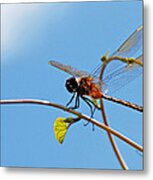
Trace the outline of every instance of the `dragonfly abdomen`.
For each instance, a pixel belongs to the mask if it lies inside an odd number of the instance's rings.
[[[102,97],[103,95],[98,85],[93,83],[91,85],[91,89],[89,94],[92,98],[97,99],[103,98]]]

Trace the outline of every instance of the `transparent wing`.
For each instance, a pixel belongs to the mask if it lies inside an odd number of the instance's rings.
[[[118,90],[122,87],[123,87],[132,81],[136,78],[141,74],[143,69],[142,66],[135,63],[131,65],[125,65],[121,67],[120,67],[111,73],[103,79],[104,87],[103,92],[110,95]],[[143,61],[143,56],[138,56],[140,57],[136,58],[137,60],[142,61]]]
[[[140,26],[125,42],[110,56],[114,56],[129,57],[135,57],[135,59],[138,54],[140,54],[138,55],[142,54],[142,46],[143,42],[142,44],[143,38],[143,26]]]
[[[142,73],[142,66],[133,63],[132,66],[122,62],[118,61],[113,61],[115,62],[111,62],[106,69],[105,72],[103,80],[104,86],[103,92],[108,92],[109,95],[127,84],[133,80],[139,75]],[[118,56],[126,58],[135,58],[141,61],[143,61],[142,50],[143,52],[143,26],[141,26],[125,41],[124,42],[111,56]],[[103,64],[102,63],[94,70],[93,75],[95,77],[99,77],[101,69]]]
[[[125,41],[124,42],[112,55],[111,53],[111,57],[114,56],[118,56],[128,58],[126,57],[131,58],[135,58],[142,54],[143,54],[143,45],[142,47],[143,43],[143,26],[141,26],[133,32],[129,38]],[[102,63],[101,63],[91,72],[93,73],[91,73],[93,77],[99,77],[102,66]],[[106,74],[107,74],[112,71],[114,71],[114,70],[119,68],[120,65],[123,65],[123,63],[120,63],[116,64],[109,68],[108,72],[106,68]]]
[[[89,76],[89,73],[88,73],[84,71],[78,70],[68,65],[65,65],[56,61],[52,61],[54,60],[48,62],[48,63],[53,66],[63,71],[64,71],[69,74],[75,76],[80,77],[85,76]]]

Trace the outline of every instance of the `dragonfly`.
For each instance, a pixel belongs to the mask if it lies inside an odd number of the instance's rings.
[[[143,41],[143,26],[141,26],[133,32],[114,53],[112,53],[110,57],[103,56],[103,62],[105,58],[109,60],[112,59],[119,59],[123,62],[114,64],[108,74],[102,78],[102,91],[99,82],[100,80],[99,76],[104,63],[100,62],[100,64],[90,73],[72,67],[72,66],[61,63],[53,60],[49,61],[49,64],[71,75],[72,76],[65,81],[65,86],[69,93],[73,94],[66,106],[70,108],[75,109],[79,108],[80,104],[80,98],[90,107],[91,113],[92,118],[97,107],[92,99],[97,99],[103,98],[114,102],[137,110],[141,112],[144,111],[142,107],[133,103],[110,96],[114,92],[122,88],[141,74],[143,69],[143,53],[142,55],[143,47],[142,48]],[[69,107],[69,106],[75,98],[75,106]]]

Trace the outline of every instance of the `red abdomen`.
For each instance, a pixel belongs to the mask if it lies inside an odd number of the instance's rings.
[[[91,87],[90,94],[89,95],[95,99],[98,99],[102,97],[102,93],[99,87],[97,86],[99,85],[97,85],[93,83],[92,82]]]

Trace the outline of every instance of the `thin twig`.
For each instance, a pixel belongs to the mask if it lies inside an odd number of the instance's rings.
[[[105,94],[103,94],[103,98],[109,100],[109,101],[117,103],[123,105],[127,107],[129,107],[140,112],[143,112],[143,107],[138,105],[125,100],[124,100],[110,96],[109,96]]]
[[[128,170],[128,167],[125,162],[121,154],[117,145],[113,136],[110,132],[107,132],[111,143],[117,158],[121,166],[124,170]],[[105,111],[104,105],[103,98],[101,98],[100,101],[101,110],[102,116],[104,120],[105,125],[109,126],[109,124]],[[106,65],[106,63],[104,62],[102,67],[99,79],[100,79],[101,84],[100,85],[102,91],[102,81],[104,72]]]
[[[143,152],[143,147],[139,145],[130,139],[118,132],[108,126],[103,124],[96,120],[86,115],[72,109],[70,109],[64,106],[54,103],[53,103],[49,101],[33,99],[21,99],[15,100],[17,99],[13,100],[13,99],[11,100],[0,100],[0,104],[37,104],[47,106],[49,106],[60,109],[75,115],[83,119],[93,123],[94,124],[102,129],[104,129],[104,130],[113,134],[125,142],[142,152]]]
[[[118,60],[130,65],[131,64],[132,66],[133,63],[139,65],[141,67],[143,67],[143,63],[140,59],[132,58],[127,58],[119,56],[111,56],[113,57],[109,57],[107,61],[107,63],[111,62],[113,60]]]

